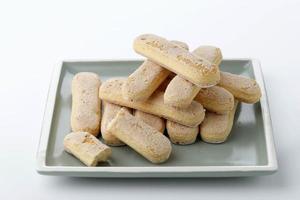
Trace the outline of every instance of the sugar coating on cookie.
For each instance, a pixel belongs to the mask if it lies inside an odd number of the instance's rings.
[[[153,163],[161,163],[167,160],[171,153],[172,149],[171,144],[167,137],[162,134],[154,128],[146,123],[142,120],[134,116],[127,112],[123,109],[121,109],[116,116],[110,123],[108,126],[108,130],[115,136],[133,149],[140,154]]]
[[[111,155],[112,153],[111,149],[107,146],[99,141],[96,137],[91,134],[87,132],[72,132],[65,136],[64,141],[64,149],[69,153],[75,156],[76,157],[86,165],[89,166],[96,166],[98,162],[106,161]]]
[[[113,135],[108,131],[107,132],[107,127],[110,122],[123,107],[118,105],[114,104],[104,101],[102,101],[102,108],[101,127],[101,133],[103,140],[104,138],[105,143],[111,146],[121,146],[125,145],[125,144]],[[130,113],[131,111],[131,109],[127,108],[125,108],[126,111]]]
[[[164,93],[160,91],[155,92],[150,98],[145,101],[131,101],[123,98],[121,89],[125,79],[116,78],[108,80],[102,84],[100,88],[99,95],[100,99],[119,105],[139,110],[171,120],[187,126],[193,127],[197,126],[201,123],[204,118],[205,112],[202,105],[197,102],[193,101],[189,107],[185,108],[178,108],[164,104],[163,97]]]
[[[142,65],[135,70],[127,79],[122,87],[123,97],[130,100],[139,101],[144,101],[150,97],[153,93],[168,76],[171,72],[168,70],[162,67],[158,64],[150,60],[145,60]],[[177,41],[172,41],[176,44],[184,48],[188,49],[188,47],[185,43]]]
[[[220,48],[214,46],[202,45],[204,46],[200,46],[193,51],[193,54],[202,58],[204,58],[210,62],[215,64],[216,65],[220,65],[221,62],[223,57],[221,52]]]
[[[134,50],[138,53],[159,64],[164,67],[188,80],[196,85],[203,87],[209,87],[218,83],[220,78],[220,74],[218,66],[211,63],[205,59],[200,58],[194,55],[187,50],[161,37],[151,34],[146,34],[138,37],[134,40]]]
[[[167,120],[166,124],[167,130],[167,132],[172,143],[177,144],[185,145],[194,143],[196,140],[197,136],[199,132],[199,128],[198,126],[194,127],[189,127]]]
[[[165,91],[164,100],[165,103],[174,106],[183,108],[188,106],[193,100],[200,90],[202,88],[198,86],[178,75],[169,83],[169,84]],[[192,52],[195,55],[199,57],[207,60],[213,64],[214,64],[218,66],[222,60],[222,54],[220,49],[216,47],[210,46],[200,46]]]
[[[169,105],[181,108],[185,108],[189,106],[198,92],[199,92],[200,88],[192,83],[177,75],[176,77],[171,80],[167,87],[165,91],[164,98],[164,102]]]
[[[230,92],[223,88],[218,86],[214,86],[209,88],[204,88],[199,91],[194,100],[198,102],[203,105],[203,107],[209,111],[218,113],[219,114],[224,114],[232,110],[234,106],[234,98],[232,94]]]
[[[201,139],[206,142],[211,143],[222,143],[226,141],[231,131],[233,124],[235,112],[239,101],[235,101],[234,106],[234,108],[229,112],[225,114],[218,114],[210,112],[206,112],[206,115],[204,120],[200,126],[200,131]]]
[[[125,98],[131,100],[140,101],[144,101],[150,97],[151,95],[158,87],[168,76],[170,73],[170,71],[149,60],[146,60],[138,69],[131,74],[125,82],[122,88],[123,96]]]
[[[165,120],[162,118],[158,116],[147,113],[144,112],[139,110],[135,110],[133,114],[136,117],[142,120],[149,125],[153,127],[157,130],[162,133],[164,133],[165,127]]]
[[[258,102],[261,96],[261,92],[260,88],[258,84],[255,80],[244,76],[233,74],[226,72],[221,72],[221,77],[220,81],[218,85],[226,89],[233,94],[234,97],[238,100],[245,103],[254,103]]]
[[[100,127],[101,109],[101,102],[99,98],[99,89],[101,82],[98,75],[94,73],[88,72],[80,72],[73,77],[72,84],[72,102],[71,121],[71,125],[72,131],[76,132],[79,131],[83,131],[88,132],[96,136],[98,135]]]

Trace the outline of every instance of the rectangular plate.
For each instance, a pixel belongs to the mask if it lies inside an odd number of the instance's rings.
[[[128,147],[112,147],[113,154],[110,160],[101,166],[95,167],[86,167],[78,160],[63,150],[63,137],[71,131],[70,126],[71,98],[71,81],[75,73],[86,71],[94,72],[100,75],[102,82],[111,77],[122,76],[127,76],[133,72],[142,62],[141,60],[118,60],[96,61],[66,61],[61,63],[54,71],[52,82],[50,87],[46,106],[41,134],[40,142],[37,154],[37,170],[40,174],[53,175],[75,176],[98,177],[220,177],[265,175],[273,173],[277,170],[277,162],[272,133],[272,129],[266,93],[262,74],[259,62],[252,59],[225,59],[220,66],[222,70],[255,78],[261,87],[262,95],[260,102],[252,105],[242,103],[238,107],[233,128],[228,141],[222,144],[208,144],[198,140],[195,144],[183,146],[177,145],[172,145],[173,150],[170,159],[165,163],[158,165],[152,164]]]

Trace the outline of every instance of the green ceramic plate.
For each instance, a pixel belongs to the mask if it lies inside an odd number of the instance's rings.
[[[66,61],[62,63],[55,69],[52,82],[49,91],[41,135],[40,143],[37,155],[37,171],[42,174],[53,175],[78,176],[101,177],[207,177],[250,176],[271,174],[277,170],[277,163],[275,150],[273,141],[272,130],[264,83],[259,64],[257,61],[250,59],[227,59],[222,62],[221,67],[222,70],[237,74],[241,74],[256,79],[262,88],[262,97],[260,102],[253,105],[244,104],[240,104],[237,111],[233,128],[230,136],[227,142],[223,144],[208,144],[198,140],[195,144],[186,146],[174,145],[171,157],[166,163],[158,165],[152,164],[128,147],[112,147],[113,154],[111,158],[108,162],[96,167],[86,167],[78,160],[63,150],[63,137],[70,132],[71,92],[71,81],[75,73],[86,71],[94,72],[100,75],[102,81],[115,76],[127,76],[135,70],[142,62],[141,60],[118,60],[96,61]]]

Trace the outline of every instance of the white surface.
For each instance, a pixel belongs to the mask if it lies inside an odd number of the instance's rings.
[[[116,198],[171,199],[181,198],[200,199],[295,199],[300,186],[299,178],[300,156],[299,158],[300,126],[299,114],[300,110],[299,67],[300,25],[300,1],[176,1],[161,3],[150,1],[108,1],[104,4],[97,1],[50,1],[46,2],[38,1],[0,1],[0,122],[1,133],[0,148],[0,199],[51,199],[55,198],[76,200],[85,198],[92,199]],[[72,58],[137,58],[131,47],[133,38],[144,32],[151,32],[173,39],[186,41],[192,49],[201,44],[211,44],[221,47],[225,57],[253,57],[261,60],[269,99],[279,163],[279,171],[274,175],[266,177],[223,179],[163,179],[141,180],[131,179],[82,179],[40,176],[35,171],[35,155],[51,71],[56,61]]]

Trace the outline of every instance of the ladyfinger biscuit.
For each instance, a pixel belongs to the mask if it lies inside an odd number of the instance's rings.
[[[133,149],[140,154],[153,163],[161,163],[165,161],[169,158],[172,149],[171,144],[167,137],[162,134],[154,128],[143,121],[127,112],[122,108],[118,113],[114,119],[110,122],[108,126],[108,130],[115,136]]]
[[[88,132],[96,136],[98,135],[100,127],[101,109],[101,102],[99,98],[99,89],[101,82],[98,75],[94,73],[86,72],[80,72],[73,77],[72,84],[72,102],[71,121],[71,125],[72,131],[77,132],[79,131]]]
[[[206,112],[206,114],[205,118],[203,122],[200,126],[200,134],[203,141],[210,143],[220,143],[225,142],[229,135],[231,131],[233,125],[234,117],[238,101],[235,101],[234,106],[234,107],[231,111],[226,114],[222,114],[222,115],[209,112]]]
[[[184,42],[179,41],[175,40],[173,40],[169,41],[181,47],[182,48],[187,49],[185,50],[189,50],[189,46]]]
[[[163,92],[158,91],[153,94],[150,98],[145,101],[131,101],[123,98],[121,90],[123,82],[126,80],[122,79],[110,79],[102,84],[100,88],[99,97],[104,100],[115,104],[135,109],[171,120],[187,126],[194,127],[200,124],[204,118],[205,112],[201,104],[197,102],[193,101],[189,107],[184,109],[174,107],[164,104],[163,99]]]
[[[160,85],[168,76],[171,72],[168,70],[153,62],[149,60],[146,60],[141,66],[130,75],[125,83],[122,88],[122,90],[124,98],[131,100],[138,101],[144,101],[150,97],[151,95]],[[188,45],[182,42],[175,41],[173,42],[184,48],[188,49]]]
[[[103,101],[102,104],[102,108],[101,127],[101,131],[102,137],[107,145],[114,146],[119,146],[126,145],[114,136],[108,131],[107,132],[107,127],[111,120],[115,117],[119,110],[121,110],[122,107],[118,105]],[[124,108],[124,110],[130,113],[131,112],[130,109],[126,108]]]
[[[220,78],[220,74],[218,66],[212,64],[207,60],[196,56],[191,53],[187,50],[161,37],[154,35],[150,34],[146,34],[138,37],[134,40],[133,46],[135,51],[140,54],[146,57],[156,63],[179,75],[200,87],[209,87],[214,85],[218,83]]]
[[[220,86],[226,89],[233,94],[234,97],[238,100],[245,103],[254,103],[258,102],[261,96],[261,91],[259,86],[256,81],[247,77],[242,76],[225,72],[221,72],[221,78],[219,83],[219,87]]]
[[[193,51],[193,54],[202,58],[204,58],[210,62],[218,66],[219,66],[221,62],[223,57],[220,48],[214,46],[202,45],[204,46],[200,46]]]
[[[165,120],[162,118],[158,116],[147,113],[144,112],[139,110],[135,110],[133,114],[134,114],[135,117],[140,119],[144,121],[147,124],[151,126],[157,130],[158,131],[162,133],[164,133],[165,127]]]
[[[232,94],[230,92],[223,88],[218,86],[214,86],[209,88],[204,88],[199,91],[194,100],[200,103],[203,107],[209,111],[218,113],[219,114],[224,114],[232,110],[234,106],[234,98]]]
[[[165,91],[164,98],[164,103],[173,106],[180,108],[185,108],[189,106],[201,88],[188,81],[181,77],[177,75],[170,82],[167,87]]]
[[[198,86],[183,78],[178,75],[170,82],[170,83],[166,89],[164,97],[164,102],[167,104],[178,107],[184,108],[188,106],[199,92],[201,88]],[[222,58],[221,50],[219,48],[211,46],[200,46],[199,48],[195,49],[192,53],[195,55],[205,59],[217,66],[219,66],[220,62],[221,62]]]
[[[85,164],[85,165],[90,166],[96,166],[98,162],[105,161],[109,158],[112,152],[110,148],[107,146],[101,143],[96,137],[91,134],[87,132],[73,132],[65,136],[64,141],[64,148],[68,153],[72,154]]]
[[[193,127],[189,127],[167,120],[166,124],[167,130],[167,132],[172,143],[177,144],[185,145],[194,143],[196,139],[199,132],[199,126]]]

